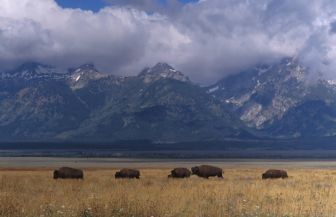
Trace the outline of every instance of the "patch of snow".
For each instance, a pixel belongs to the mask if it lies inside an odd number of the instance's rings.
[[[256,89],[261,86],[261,84],[260,80],[257,80],[257,84],[254,88],[254,92],[255,94]]]
[[[78,75],[75,80],[77,83],[81,77],[81,75]]]
[[[327,83],[330,85],[336,85],[336,80],[327,80]]]
[[[218,90],[219,88],[219,86],[215,86],[217,87],[214,87],[208,90],[208,93],[212,93]]]

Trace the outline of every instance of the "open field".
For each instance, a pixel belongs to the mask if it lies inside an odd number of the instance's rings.
[[[124,216],[147,217],[153,216],[158,217],[172,216],[179,217],[187,216],[198,217],[204,217],[225,216],[229,217],[242,216],[248,217],[257,216],[302,217],[306,216],[327,217],[336,216],[336,170],[323,168],[308,168],[287,165],[290,178],[285,180],[261,180],[261,173],[270,166],[265,163],[251,166],[231,164],[227,163],[222,165],[225,171],[225,179],[211,178],[207,180],[196,177],[182,180],[173,180],[167,179],[169,164],[161,168],[147,168],[141,170],[142,176],[140,180],[114,180],[113,175],[116,170],[107,168],[95,169],[91,168],[85,169],[85,177],[84,181],[70,180],[52,180],[52,168],[0,169],[0,216],[9,217],[66,217],[70,216],[79,217],[108,217],[113,216],[120,217]],[[278,165],[268,162],[271,166]]]

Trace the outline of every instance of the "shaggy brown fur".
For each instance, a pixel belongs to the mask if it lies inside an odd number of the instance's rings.
[[[223,170],[220,168],[208,165],[202,165],[200,166],[192,167],[192,174],[196,175],[200,177],[207,178],[215,176],[222,178],[223,178]]]
[[[190,177],[191,173],[191,171],[189,169],[185,168],[176,168],[172,170],[170,176],[169,174],[168,178],[186,178]]]
[[[54,171],[53,176],[54,179],[59,179],[57,178],[64,179],[82,179],[84,178],[83,171],[81,170],[67,167],[63,167],[59,169]]]
[[[140,177],[140,172],[139,170],[131,169],[123,169],[115,173],[115,178],[134,178],[139,179]]]
[[[272,169],[268,170],[264,173],[262,175],[262,179],[271,179],[284,178],[288,178],[288,175],[286,171],[283,170],[279,170]]]

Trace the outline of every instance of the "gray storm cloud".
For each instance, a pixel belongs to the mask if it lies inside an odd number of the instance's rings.
[[[195,81],[201,83],[210,83],[229,74],[233,73],[255,64],[275,61],[285,56],[299,56],[305,64],[315,71],[333,77],[333,72],[336,67],[335,36],[336,8],[330,0],[311,0],[308,5],[306,0],[285,0],[281,1],[273,0],[204,0],[186,5],[182,5],[174,1],[166,8],[166,12],[152,1],[127,1],[127,4],[118,1],[96,13],[75,9],[63,9],[53,0],[0,0],[0,64],[1,68],[10,67],[28,61],[37,61],[62,67],[69,67],[88,62],[94,62],[99,69],[116,74],[135,74],[145,67],[160,62],[167,62],[191,77]]]

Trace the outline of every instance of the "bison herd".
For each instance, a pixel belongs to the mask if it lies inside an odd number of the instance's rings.
[[[191,168],[191,172],[188,168],[174,168],[168,176],[168,178],[188,178],[192,175],[196,175],[200,177],[208,179],[210,177],[214,177],[223,178],[223,173],[224,173],[222,169],[214,166],[206,165],[202,165],[200,166],[196,166]],[[63,167],[54,171],[53,176],[54,179],[84,179],[84,174],[82,170],[72,168],[68,167]],[[114,174],[116,179],[122,178],[125,179],[135,179],[133,178],[140,179],[140,171],[135,169],[122,169]],[[287,171],[271,169],[266,171],[266,172],[262,174],[262,179],[267,179],[288,178]]]

